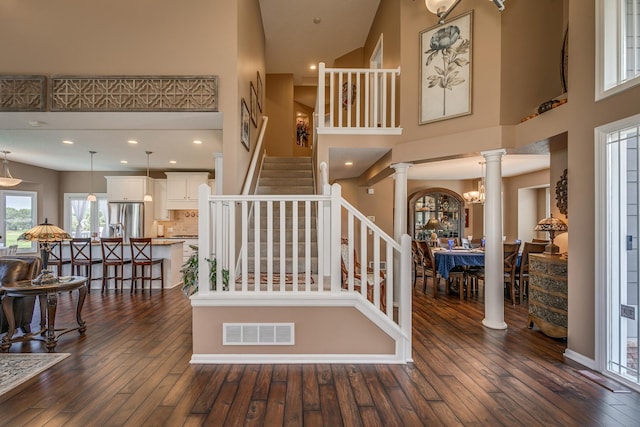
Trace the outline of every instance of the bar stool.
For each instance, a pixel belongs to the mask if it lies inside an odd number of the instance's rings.
[[[124,278],[124,264],[131,264],[131,259],[125,259],[123,253],[123,237],[119,237],[115,238],[101,238],[102,260],[103,267],[102,282],[102,288],[101,293],[108,288],[108,281],[113,278],[115,285],[115,290],[118,290],[118,281],[120,281],[120,288],[122,291],[124,280],[131,280]],[[110,276],[110,267],[113,267],[113,272]]]
[[[75,275],[80,275],[84,272],[84,276],[88,278],[88,290],[91,291],[92,274],[92,269],[93,265],[102,263],[102,259],[94,259],[92,256],[92,251],[91,238],[75,238],[70,241],[71,265],[72,275],[75,270]],[[94,279],[98,280],[99,278]]]
[[[137,286],[137,281],[141,278],[141,289],[144,290],[144,285],[145,281],[149,281],[149,289],[151,292],[153,280],[161,280],[161,289],[164,289],[164,266],[163,259],[154,259],[152,255],[152,238],[130,238],[132,260],[132,275],[131,294]],[[160,265],[160,275],[153,278],[153,265]],[[148,274],[145,274],[145,269],[148,265]],[[138,269],[140,266],[140,272]]]
[[[56,272],[58,276],[63,276],[63,265],[71,265],[71,258],[63,259],[62,252],[62,241],[50,241],[46,242],[39,242],[39,249],[42,253],[43,245],[47,245],[49,249],[48,261],[47,268],[51,269],[52,265],[56,267]]]

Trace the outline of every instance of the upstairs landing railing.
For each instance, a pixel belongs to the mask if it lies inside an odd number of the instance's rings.
[[[338,68],[326,68],[324,63],[320,63],[318,71],[318,92],[316,105],[317,121],[317,133],[322,134],[400,134],[402,130],[399,126],[397,109],[398,101],[397,89],[401,68],[391,69]]]

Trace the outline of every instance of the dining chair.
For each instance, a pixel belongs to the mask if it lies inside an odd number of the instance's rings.
[[[525,242],[522,253],[518,274],[518,283],[520,291],[519,298],[520,296],[520,303],[524,297],[528,296],[529,274],[529,254],[534,253],[540,253],[544,252],[545,248],[545,244],[543,243]]]
[[[103,261],[100,259],[94,259],[92,249],[91,238],[73,238],[70,242],[71,268],[71,273],[79,276],[83,274],[87,279],[89,293],[91,289],[91,283],[93,279],[92,274],[92,266],[99,264]],[[94,279],[99,281],[99,278]]]
[[[519,253],[520,243],[503,243],[504,257],[504,279],[505,283],[509,283],[510,297],[514,306],[516,304],[515,295],[516,290],[515,287],[516,282],[515,278],[515,274],[517,263]]]
[[[503,279],[504,283],[508,283],[510,295],[513,305],[515,305],[515,274],[519,251],[520,243],[503,243]],[[476,287],[480,280],[485,281],[485,268],[480,268],[482,269],[473,270],[469,272],[470,277]]]
[[[354,248],[353,254],[354,266],[353,270],[354,276],[354,290],[361,293],[361,285],[364,281],[367,287],[366,289],[367,299],[374,304],[374,273],[372,269],[368,268],[363,270],[358,260],[357,253]],[[341,262],[342,288],[346,290],[348,286],[349,264],[349,246],[348,241],[344,236],[341,240]],[[386,278],[383,272],[380,270],[380,309],[386,313],[386,299],[385,284]]]
[[[122,291],[124,280],[131,280],[124,277],[124,266],[131,263],[131,259],[124,259],[123,241],[123,237],[117,237],[113,238],[101,238],[102,261],[103,269],[101,294],[108,288],[108,283],[112,278],[114,281],[116,291],[118,288],[118,280],[120,283],[120,288]]]
[[[48,245],[48,259],[47,268],[51,269],[52,265],[56,267],[56,272],[58,276],[63,276],[63,265],[71,265],[71,259],[63,259],[62,250],[62,241],[49,241],[47,242],[40,242],[39,245],[40,253],[42,250],[44,245]]]
[[[532,243],[541,243],[548,244],[549,242],[549,240],[541,239],[534,239],[536,238],[532,239]]]
[[[144,290],[145,281],[149,282],[149,291],[151,292],[153,281],[161,280],[161,289],[164,289],[164,260],[161,258],[153,258],[152,248],[152,238],[130,238],[131,250],[132,275],[131,280],[131,294],[135,289],[137,292],[137,280],[141,279],[141,289]],[[159,276],[153,276],[153,266],[159,265]],[[144,273],[147,269],[147,274]]]
[[[432,249],[426,241],[413,241],[415,242],[421,264],[423,283],[423,293],[426,293],[427,283],[427,278],[431,276],[433,283],[433,295],[436,299],[440,276],[438,274]]]

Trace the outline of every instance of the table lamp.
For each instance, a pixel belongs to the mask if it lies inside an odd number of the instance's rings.
[[[438,236],[437,235],[437,230],[443,230],[443,228],[440,222],[437,218],[433,217],[427,221],[423,228],[425,230],[431,230],[431,234],[430,238],[431,242],[437,241]]]
[[[554,239],[557,234],[568,231],[568,227],[566,223],[559,219],[552,216],[551,217],[540,220],[534,229],[536,231],[545,231],[549,233],[550,243],[545,246],[545,254],[555,255],[559,255],[559,247],[554,244]]]
[[[45,222],[34,227],[20,235],[17,240],[38,241],[40,245],[43,268],[40,274],[31,282],[35,284],[46,284],[55,283],[59,280],[48,269],[48,263],[49,255],[51,251],[50,242],[65,240],[71,240],[72,238],[67,232],[53,224],[48,223],[48,219],[45,217]]]

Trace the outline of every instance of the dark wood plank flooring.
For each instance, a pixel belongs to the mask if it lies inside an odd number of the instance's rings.
[[[556,426],[639,425],[640,421],[640,397],[638,393],[613,393],[578,374],[579,365],[562,361],[565,344],[526,327],[526,305],[513,307],[505,303],[506,331],[489,330],[480,325],[485,313],[482,296],[460,301],[456,295],[447,296],[441,291],[437,299],[416,289],[414,293],[414,363],[403,365],[191,365],[191,315],[189,301],[176,289],[131,294],[111,290],[103,295],[94,291],[89,295],[83,311],[88,327],[86,336],[81,338],[74,332],[60,338],[56,351],[72,353],[70,357],[0,398],[0,426],[241,426],[419,426],[423,425]],[[74,295],[62,293],[59,298],[58,324],[74,322],[70,309]],[[41,342],[14,344],[10,352],[44,352]]]

